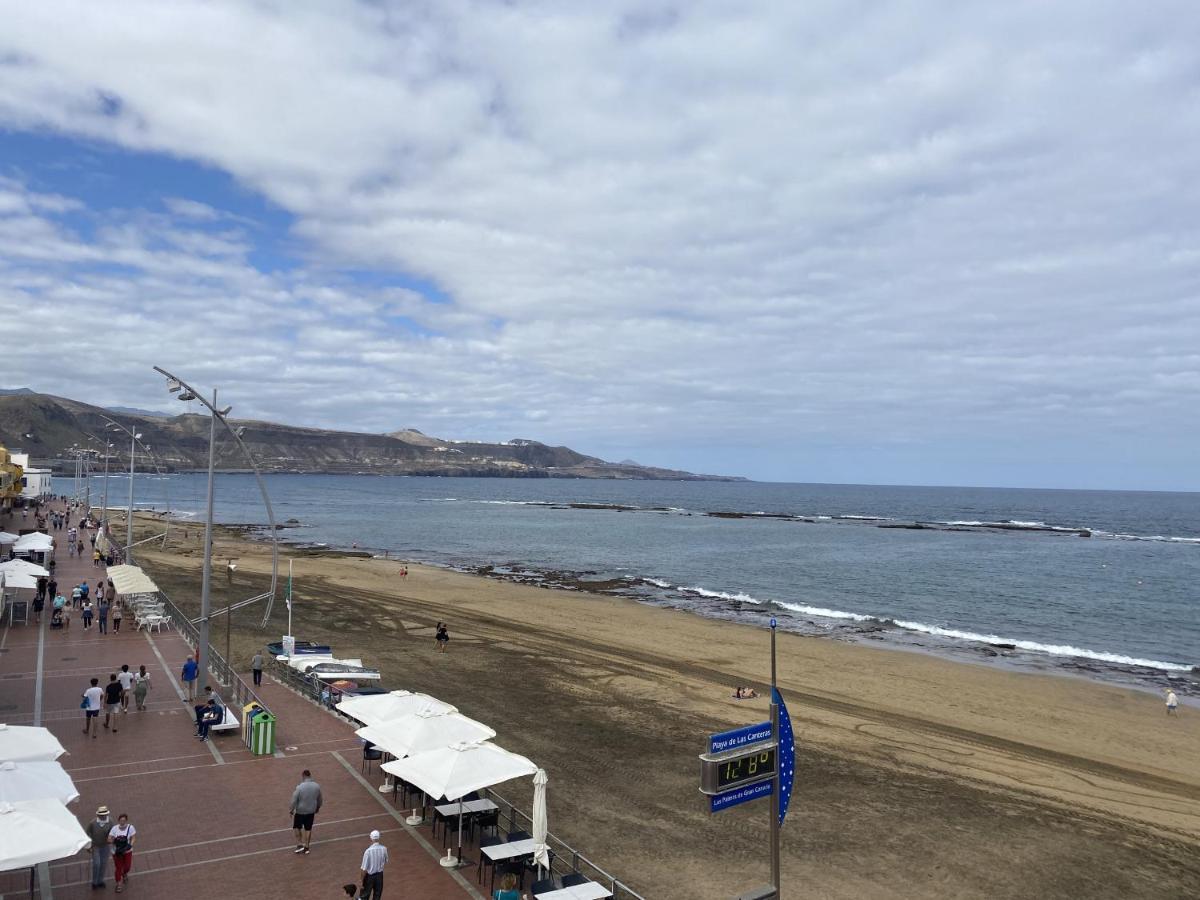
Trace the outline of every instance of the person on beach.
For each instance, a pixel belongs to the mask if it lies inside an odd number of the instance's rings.
[[[311,835],[315,817],[322,805],[323,800],[319,784],[312,779],[311,772],[305,768],[302,773],[302,779],[293,792],[290,804],[290,812],[293,817],[293,828],[297,844],[294,854],[308,854],[310,850]]]
[[[196,700],[196,692],[197,672],[198,666],[194,657],[189,656],[185,661],[182,667],[181,678],[184,684],[187,702]]]
[[[85,631],[90,630],[92,624],[93,614],[92,606],[90,600],[84,599],[82,606],[81,615],[84,629]]]
[[[91,883],[92,889],[105,887],[105,876],[110,848],[108,838],[114,826],[110,818],[110,814],[107,806],[102,805],[97,808],[95,819],[87,827],[86,832],[91,844],[92,879]]]
[[[435,638],[439,652],[445,654],[449,638],[448,631],[448,627],[445,623],[438,621],[436,628],[436,633]]]
[[[1168,715],[1177,715],[1178,699],[1173,689],[1166,689],[1166,707]]]
[[[381,900],[383,887],[383,871],[388,861],[388,853],[386,848],[380,843],[381,835],[378,830],[372,830],[369,836],[371,843],[364,852],[361,863],[360,870],[362,889],[359,896],[360,900]]]
[[[122,692],[120,701],[122,713],[127,713],[131,691],[135,680],[134,675],[130,671],[128,664],[123,664],[117,678],[122,688]],[[114,626],[117,620],[114,619]]]
[[[262,682],[263,664],[263,653],[260,651],[255,653],[252,659],[251,664],[253,679],[254,686],[260,686]]]
[[[83,699],[82,708],[85,712],[85,726],[82,732],[86,735],[90,732],[93,738],[98,737],[96,725],[103,701],[104,692],[99,686],[99,678],[91,678],[89,687],[82,694]]]
[[[137,830],[130,822],[127,814],[122,813],[118,816],[117,823],[109,832],[108,841],[112,846],[111,851],[113,856],[116,892],[122,892],[127,882],[133,859],[133,847],[136,841]]]
[[[110,676],[110,681],[105,688],[105,716],[103,727],[110,730],[114,733],[118,732],[117,723],[117,715],[120,711],[122,692],[122,686],[115,673]]]
[[[138,711],[144,711],[147,693],[151,686],[150,676],[145,665],[141,665],[138,672],[134,677],[134,694],[135,704]]]

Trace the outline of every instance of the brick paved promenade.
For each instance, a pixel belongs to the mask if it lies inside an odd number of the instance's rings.
[[[48,629],[49,601],[42,625],[4,627],[0,634],[0,722],[34,724],[35,703],[40,705],[42,724],[54,732],[70,754],[60,759],[82,795],[71,807],[84,825],[102,803],[116,815],[127,812],[139,832],[130,882],[123,896],[147,898],[325,900],[339,896],[342,883],[355,882],[369,831],[379,828],[391,858],[385,873],[385,896],[436,900],[476,897],[474,867],[454,874],[440,867],[429,827],[409,828],[389,797],[378,794],[379,769],[360,775],[361,747],[349,725],[266,677],[260,695],[279,718],[276,757],[253,757],[241,742],[240,732],[214,736],[205,745],[194,738],[191,705],[183,701],[177,674],[191,649],[172,631],[152,634],[137,632],[128,616],[120,634],[85,632],[77,611],[67,632]],[[98,739],[83,735],[80,696],[92,676],[106,683],[122,664],[147,667],[153,680],[146,711],[120,715],[116,734],[100,727]],[[322,786],[324,797],[308,856],[295,856],[287,802],[305,767]],[[90,860],[87,853],[51,864],[53,897],[67,900],[105,893],[90,889]],[[55,532],[59,591],[69,597],[70,586],[86,579],[93,587],[103,573],[90,560],[67,556],[65,530]],[[0,874],[0,900],[28,896],[28,870]],[[16,532],[20,517],[0,524]],[[114,891],[110,866],[106,891]]]

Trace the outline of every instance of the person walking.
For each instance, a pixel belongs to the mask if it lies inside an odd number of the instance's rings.
[[[181,675],[181,679],[184,684],[188,702],[196,700],[196,690],[198,671],[197,663],[194,657],[189,656],[183,665]]]
[[[364,852],[361,864],[361,873],[362,889],[358,900],[381,900],[383,888],[383,870],[388,861],[388,850],[380,843],[381,835],[378,830],[372,830],[369,836],[371,843]]]
[[[1168,715],[1177,715],[1178,699],[1174,690],[1170,688],[1166,690],[1166,707]]]
[[[96,725],[103,701],[104,692],[99,686],[99,678],[91,678],[90,687],[83,691],[81,708],[85,711],[85,726],[82,732],[86,735],[90,732],[95,739],[98,735]]]
[[[127,714],[130,696],[135,679],[134,675],[130,670],[128,664],[123,664],[120,671],[117,676],[118,681],[121,685],[122,690],[120,702],[122,712]]]
[[[263,655],[260,651],[255,653],[252,659],[251,664],[253,679],[254,686],[260,686],[262,682],[263,662]]]
[[[302,773],[302,781],[295,787],[290,804],[290,812],[293,817],[293,828],[296,840],[295,854],[308,854],[310,850],[311,837],[315,816],[319,812],[323,801],[320,785],[312,779],[311,772],[305,768]]]
[[[58,593],[58,584],[56,579],[50,578],[47,589],[47,596],[51,598],[56,597]]]
[[[103,727],[110,730],[114,733],[118,732],[117,723],[117,715],[120,709],[122,689],[118,676],[114,673],[110,677],[110,681],[105,688],[105,716]]]
[[[97,622],[99,633],[104,634],[108,634],[108,618],[110,608],[106,598],[100,593]]]
[[[84,599],[82,605],[81,615],[84,629],[85,631],[90,630],[92,625],[93,615],[92,605],[90,600]]]
[[[122,623],[123,615],[121,604],[117,603],[112,606],[112,616],[113,634],[118,634]]]
[[[116,892],[122,892],[128,879],[133,860],[133,848],[136,841],[137,830],[130,822],[127,814],[123,813],[118,816],[117,823],[109,832],[108,841],[111,845],[111,850],[113,857]]]
[[[137,710],[144,711],[147,693],[151,686],[150,676],[145,665],[139,666],[139,671],[134,677],[134,697]]]
[[[440,653],[445,653],[449,638],[447,624],[439,621],[437,624],[435,639]]]
[[[105,875],[110,849],[108,838],[114,826],[107,806],[101,805],[97,810],[94,820],[87,826],[86,833],[91,843],[92,881],[92,889],[105,887]]]

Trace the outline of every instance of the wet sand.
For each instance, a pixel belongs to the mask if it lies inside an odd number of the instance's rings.
[[[1200,710],[1189,706],[1169,720],[1161,697],[1070,677],[1009,672],[911,653],[780,634],[779,679],[797,732],[797,780],[783,842],[784,897],[1015,897],[1200,897]],[[733,684],[752,684],[762,693],[769,671],[767,632],[618,598],[542,589],[412,564],[402,580],[397,561],[296,552],[295,633],[382,669],[386,686],[428,691],[497,729],[497,743],[533,758],[550,773],[550,829],[649,898],[728,898],[767,881],[765,801],[710,817],[696,787],[706,733],[767,718],[766,700],[735,701]],[[213,606],[259,593],[269,570],[269,548],[222,530],[217,540]],[[178,604],[195,609],[199,592],[200,528],[174,531],[166,551],[147,544],[138,558]],[[233,656],[244,668],[255,646],[284,632],[286,612],[280,600],[267,630],[258,630],[262,607],[240,611],[233,622]],[[449,653],[436,653],[432,628],[438,619],[450,623]],[[237,558],[235,581],[227,584],[224,562]],[[216,622],[212,642],[223,648],[224,624]]]

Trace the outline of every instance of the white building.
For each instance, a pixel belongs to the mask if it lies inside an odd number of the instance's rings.
[[[26,499],[33,499],[53,493],[52,478],[52,470],[31,467],[28,453],[10,453],[11,462],[22,466],[24,473],[22,480],[23,487],[21,496]]]

